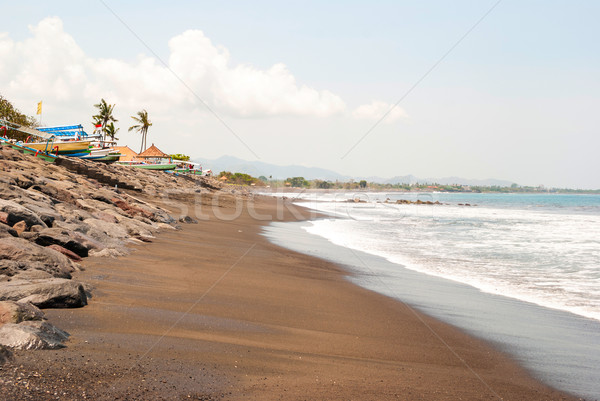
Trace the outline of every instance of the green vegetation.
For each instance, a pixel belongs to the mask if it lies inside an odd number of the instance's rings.
[[[363,180],[356,182],[352,180],[346,182],[336,181],[326,181],[318,179],[308,180],[302,177],[295,177],[282,180],[269,180],[266,182],[270,187],[277,188],[285,187],[290,188],[317,189],[348,190],[392,191],[419,192],[463,192],[486,193],[569,193],[600,194],[600,189],[594,190],[586,190],[559,188],[547,188],[543,186],[534,187],[530,186],[521,186],[514,183],[509,186],[472,186],[455,184],[451,185],[445,185],[434,183],[420,183],[384,184]]]
[[[109,105],[102,97],[100,103],[94,105],[98,110],[98,114],[93,116],[92,115],[94,125],[101,124],[101,131],[105,140],[108,135],[107,127],[110,123],[119,122],[114,118],[113,113],[115,105]],[[113,135],[113,139],[116,132],[114,129],[114,125],[112,125]]]
[[[308,181],[303,177],[293,177],[291,178],[287,178],[286,181],[286,187],[288,183],[290,187],[298,188],[306,188],[310,187],[310,182]]]
[[[173,154],[169,156],[174,160],[183,161],[188,161],[190,160],[190,156],[182,154]]]
[[[264,186],[265,184],[261,179],[253,177],[250,175],[243,173],[232,173],[228,171],[223,171],[219,173],[218,177],[223,181],[230,184],[241,185]]]
[[[0,94],[0,118],[17,124],[33,128],[37,127],[38,125],[36,118],[31,116],[28,116],[22,113],[17,109],[6,99]],[[1,135],[18,140],[25,140],[28,135],[11,129],[1,129],[0,134]]]
[[[118,140],[118,138],[116,138],[116,135],[120,128],[115,128],[113,121],[105,127],[105,132],[106,136],[111,138],[112,141]]]
[[[136,116],[130,116],[134,121],[139,123],[130,127],[129,127],[128,131],[136,130],[137,132],[141,133],[142,137],[141,148],[140,153],[142,153],[147,147],[146,141],[147,137],[147,133],[149,128],[152,124],[148,117],[148,113],[145,109],[138,112]]]

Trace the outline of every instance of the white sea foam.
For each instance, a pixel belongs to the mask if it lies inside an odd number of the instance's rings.
[[[581,208],[570,199],[536,198],[536,202],[544,202],[542,206],[531,207],[517,198],[510,198],[513,206],[491,201],[484,207],[465,207],[444,198],[444,205],[399,205],[380,202],[390,196],[386,194],[353,195],[349,194],[304,194],[300,196],[312,200],[309,207],[341,217],[313,221],[306,231],[326,238],[336,244],[384,257],[392,262],[417,271],[472,285],[482,291],[506,296],[600,320],[600,215],[594,205],[585,207],[586,213],[580,213]],[[436,201],[437,194],[420,195],[420,199]],[[358,198],[368,202],[346,202]],[[474,199],[486,200],[481,196]]]

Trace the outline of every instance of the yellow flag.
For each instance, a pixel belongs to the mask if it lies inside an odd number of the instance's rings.
[[[42,113],[42,101],[40,101],[37,105],[37,115],[41,115]]]

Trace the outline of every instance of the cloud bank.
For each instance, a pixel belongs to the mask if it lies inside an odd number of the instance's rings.
[[[284,64],[278,63],[267,69],[262,70],[247,64],[232,65],[230,54],[226,48],[216,45],[199,30],[189,30],[169,40],[170,54],[166,66],[157,58],[141,55],[133,62],[107,58],[91,58],[79,47],[73,37],[64,31],[61,18],[49,17],[30,27],[31,37],[19,42],[13,41],[8,34],[0,34],[0,86],[5,96],[15,97],[32,105],[41,99],[58,109],[70,108],[80,112],[83,104],[88,109],[102,97],[110,103],[116,103],[123,112],[134,113],[137,109],[160,110],[161,114],[198,115],[207,114],[203,101],[217,113],[238,118],[265,118],[278,116],[327,117],[342,116],[360,119],[378,120],[391,106],[383,102],[375,102],[360,106],[351,113],[342,99],[331,91],[315,89],[299,83]],[[385,120],[389,123],[405,117],[405,113],[396,107]]]

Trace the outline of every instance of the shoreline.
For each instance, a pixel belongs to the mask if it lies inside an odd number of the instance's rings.
[[[73,335],[65,350],[57,351],[16,352],[17,361],[25,367],[35,368],[42,378],[64,378],[55,391],[67,399],[81,399],[82,391],[96,399],[123,399],[127,397],[150,399],[295,399],[303,397],[310,399],[474,399],[496,397],[524,400],[568,400],[576,398],[550,388],[534,379],[518,364],[486,343],[442,322],[421,314],[417,317],[400,302],[360,287],[346,278],[350,273],[334,263],[284,249],[271,243],[259,233],[265,223],[253,219],[245,209],[241,216],[231,221],[213,219],[186,226],[180,231],[162,232],[152,244],[136,245],[130,255],[116,259],[96,258],[85,261],[86,271],[77,274],[78,278],[96,287],[88,306],[82,309],[47,310],[48,317]],[[276,215],[275,202],[260,197],[255,210],[264,215]],[[64,361],[64,365],[46,364],[41,372],[39,363],[46,360]],[[433,336],[422,321],[435,330],[443,342]],[[287,212],[283,220],[293,220],[294,216]]]
[[[269,226],[264,235],[276,244],[292,250],[324,259],[344,266],[353,274],[347,279],[359,286],[390,297],[406,304],[420,312],[458,328],[466,333],[487,342],[520,363],[535,377],[564,391],[594,399],[599,390],[593,367],[599,363],[600,357],[594,344],[600,344],[600,322],[593,319],[562,310],[550,308],[504,295],[485,292],[468,284],[413,270],[380,256],[336,244],[328,239],[306,231],[307,222],[276,223]]]

